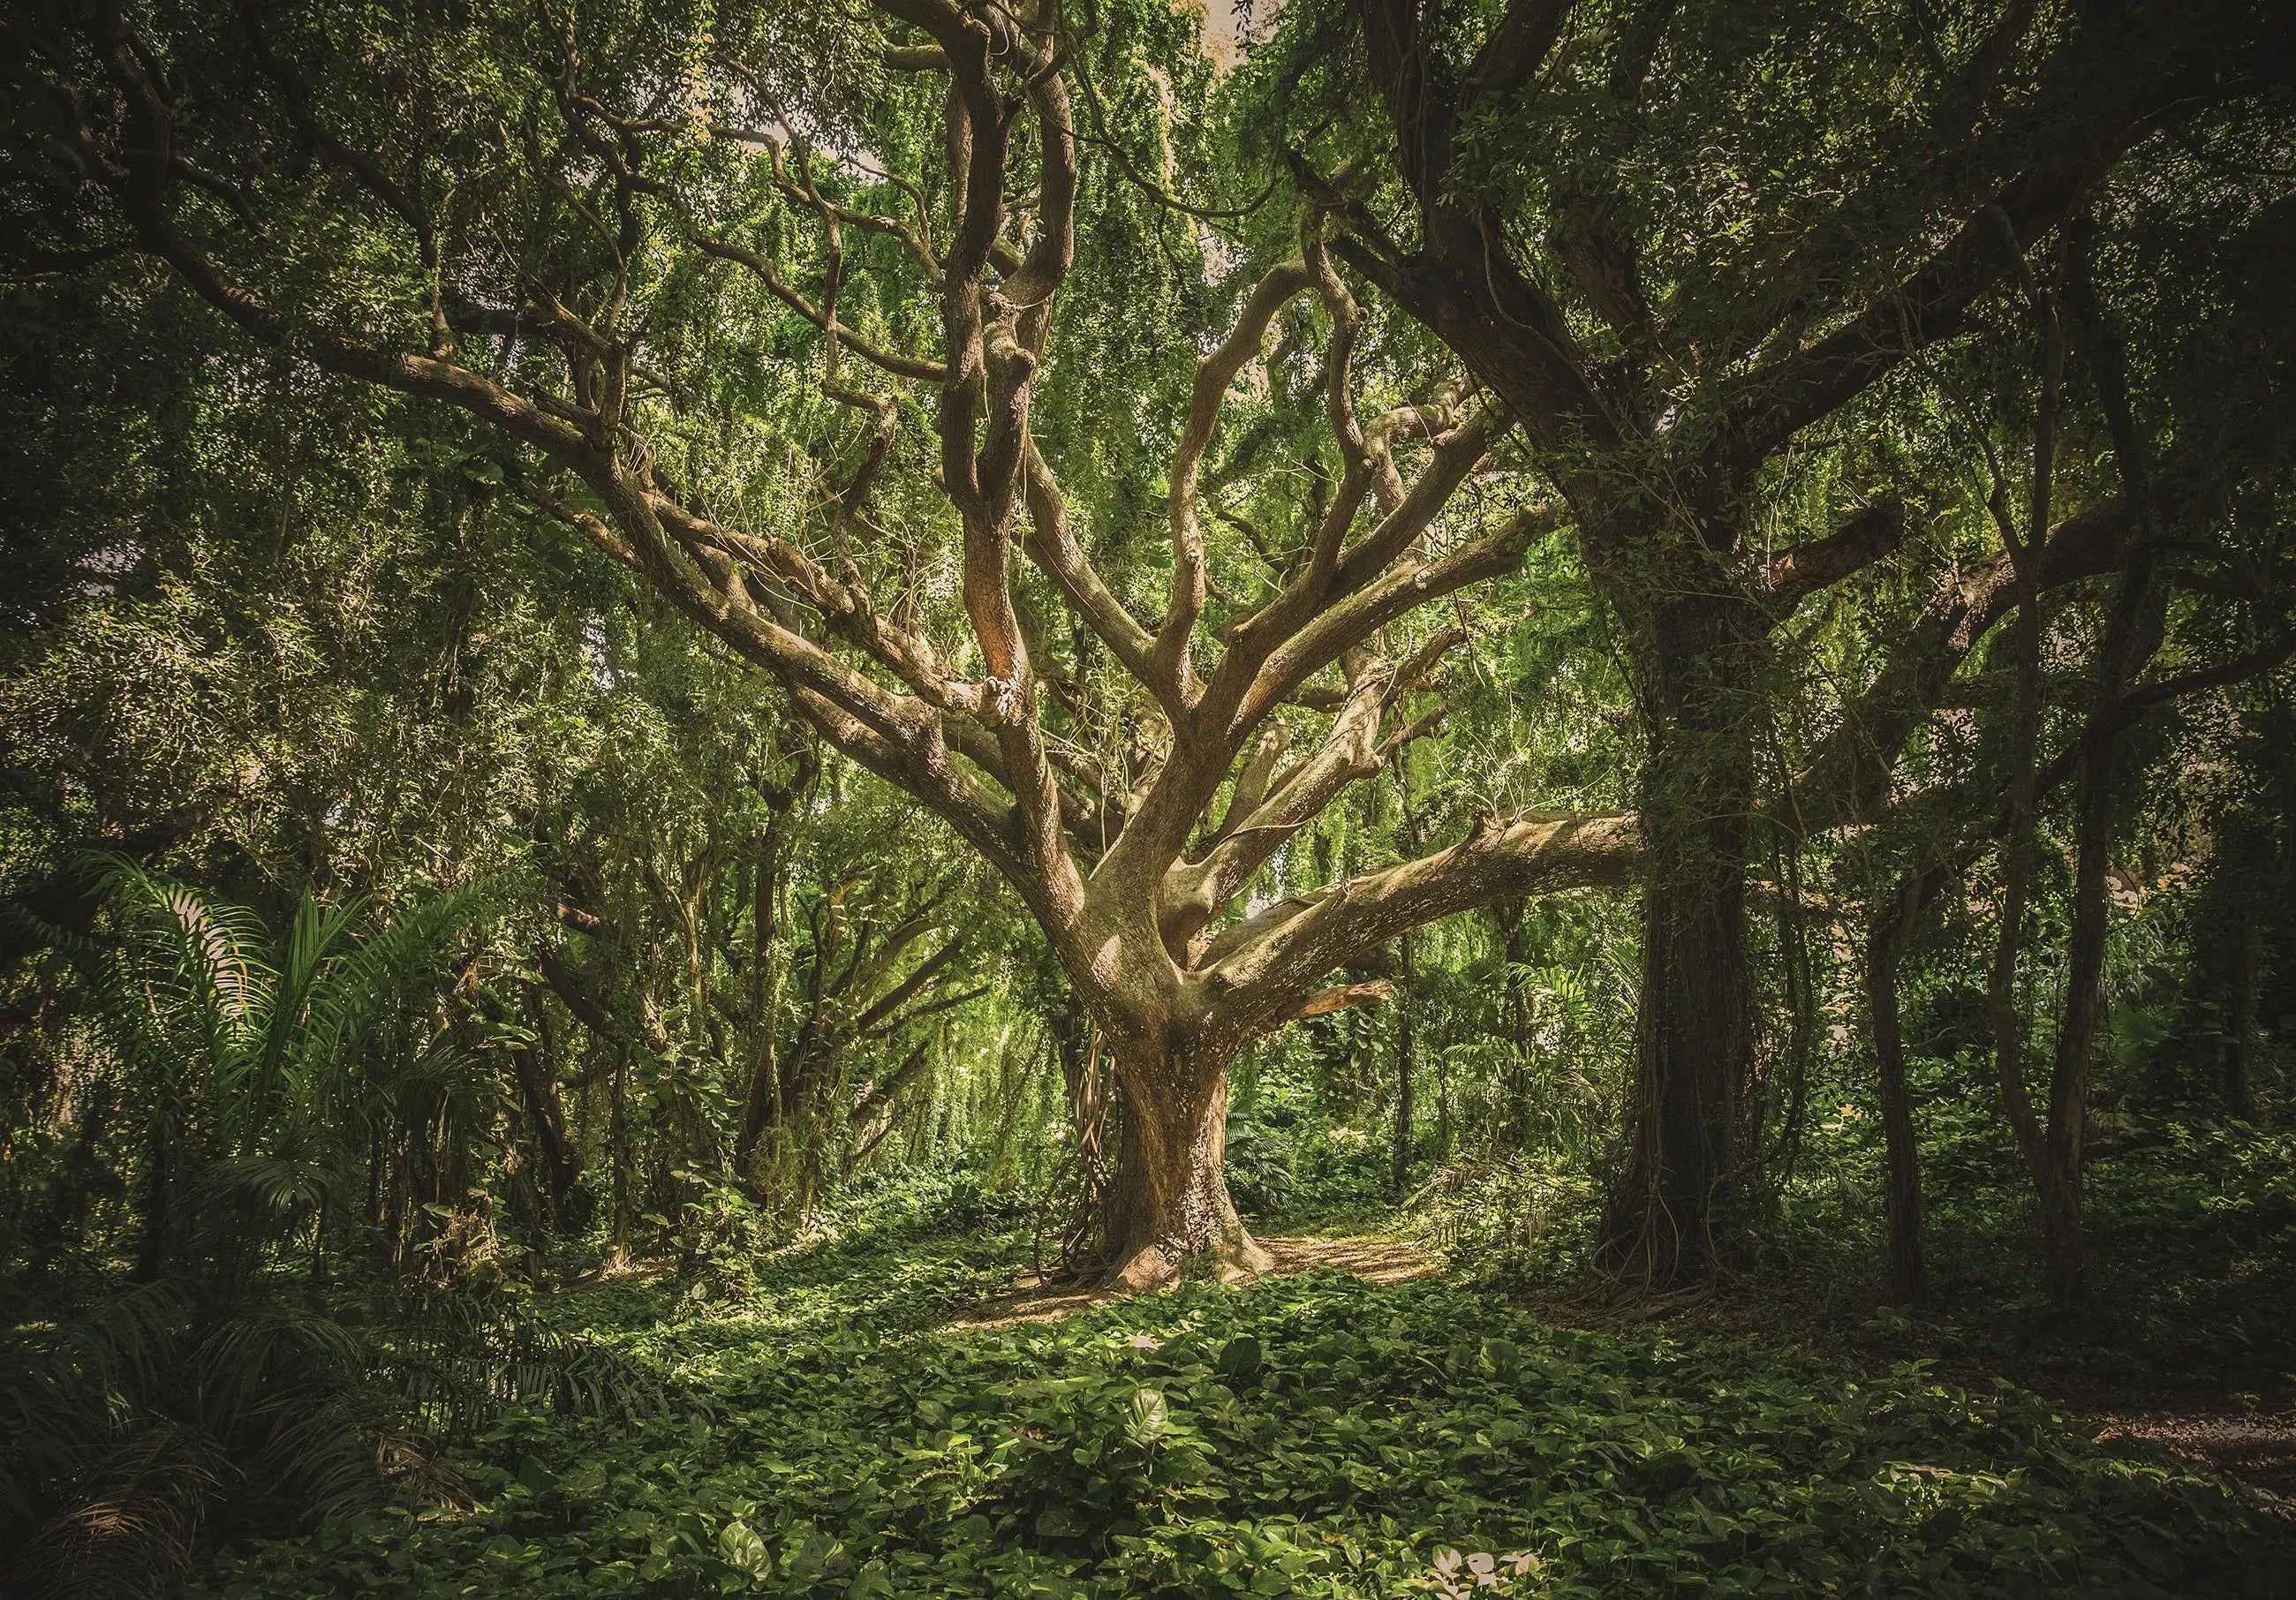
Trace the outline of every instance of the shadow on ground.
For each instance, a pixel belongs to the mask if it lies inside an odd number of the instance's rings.
[[[1434,1274],[1439,1267],[1414,1246],[1398,1240],[1376,1237],[1261,1236],[1258,1242],[1275,1257],[1275,1264],[1264,1276],[1321,1270],[1341,1271],[1378,1284],[1392,1284]],[[1079,1284],[1049,1274],[1029,1274],[1008,1289],[957,1317],[952,1326],[996,1328],[1056,1320],[1078,1311],[1125,1298],[1121,1291]]]

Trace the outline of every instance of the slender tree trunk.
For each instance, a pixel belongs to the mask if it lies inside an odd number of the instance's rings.
[[[2037,1184],[2045,1183],[2040,1128],[2025,1080],[2023,1060],[2027,1025],[2016,992],[2036,832],[2035,759],[2038,721],[2038,626],[2030,603],[2021,603],[2018,624],[2016,708],[2012,736],[2009,824],[2001,844],[2002,907],[1988,988],[1988,1010],[1997,1078],[2011,1132]]]
[[[2061,1308],[2079,1304],[2085,1289],[2085,1246],[2081,1214],[2081,1189],[2089,1065],[2097,1025],[2108,898],[2103,867],[2108,816],[2106,794],[2112,762],[2109,752],[2088,765],[2079,800],[2078,843],[2068,953],[2065,1003],[2051,1080],[2043,1160],[2040,1217],[2045,1286]]]
[[[1265,1270],[1272,1259],[1247,1232],[1234,1210],[1224,1174],[1227,1063],[1152,1051],[1129,1055],[1120,1047],[1115,1061],[1124,1096],[1122,1136],[1111,1214],[1111,1282],[1137,1290],[1169,1281],[1195,1259],[1208,1260],[1224,1276]]]
[[[2017,620],[2013,640],[2015,686],[2008,757],[2010,783],[2009,827],[2002,846],[2003,907],[1988,991],[1997,1075],[2011,1129],[2033,1174],[2046,1216],[2050,1182],[2043,1136],[2027,1088],[2023,1067],[2025,1022],[2017,1001],[2016,982],[2038,826],[2038,756],[2040,728],[2042,625],[2038,574],[2053,504],[2055,426],[2065,353],[2062,328],[2051,299],[2038,296],[2035,309],[2042,337],[2038,402],[2024,534],[2021,537],[2010,508],[2007,485],[1997,475],[1990,505],[2012,564]]]
[[[588,1221],[587,1196],[581,1187],[583,1166],[568,1128],[557,1079],[550,1065],[549,1027],[545,1009],[536,997],[529,996],[529,1011],[537,1027],[538,1048],[520,1047],[511,1052],[511,1058],[541,1168],[554,1229],[560,1234],[578,1233]]]
[[[1524,988],[1523,969],[1529,960],[1526,908],[1521,901],[1503,902],[1492,908],[1494,922],[1501,936],[1502,985],[1499,1007],[1501,1026],[1508,1046],[1505,1067],[1503,1128],[1504,1143],[1510,1148],[1520,1148],[1528,1144],[1529,1083],[1530,1015]]]
[[[2276,852],[2269,830],[2253,816],[2237,812],[2218,823],[2217,839],[2196,917],[2195,980],[2193,995],[2200,1016],[2208,1019],[2209,1065],[2226,1108],[2235,1118],[2250,1112],[2249,1064],[2259,1004],[2259,978],[2263,928],[2277,881]]]
[[[2128,393],[2125,353],[2089,280],[2085,247],[2078,228],[2065,258],[2068,305],[2085,339],[2123,484],[2138,512],[2136,537],[2126,549],[2098,651],[2095,697],[2083,733],[2076,801],[2076,846],[2064,1001],[2052,1073],[2041,1186],[2044,1285],[2061,1309],[2076,1307],[2085,1292],[2085,1243],[2080,1216],[2089,1066],[2099,1019],[2109,907],[2106,875],[2118,746],[2117,732],[2109,722],[2124,692],[2159,647],[2165,626],[2165,600],[2152,584],[2154,515],[2149,473]],[[2048,427],[2043,426],[2037,448],[2034,527],[2042,526],[2047,480]],[[2052,354],[2062,366],[2061,339]],[[2045,385],[2045,404],[2053,408],[2054,398]]]
[[[1784,1103],[1775,1150],[1780,1183],[1790,1181],[1798,1161],[1808,1100],[1809,1071],[1817,1022],[1817,1004],[1801,872],[1802,827],[1799,818],[1776,853],[1775,880],[1782,892],[1775,898],[1777,936],[1789,1014],[1788,1035],[1784,1061]],[[1782,775],[1788,771],[1782,751],[1777,757]]]
[[[2080,1195],[2089,1071],[2101,1012],[2101,989],[2109,917],[2108,860],[2119,739],[2106,721],[2129,683],[2157,650],[2165,621],[2164,607],[2151,581],[2151,554],[2140,546],[2121,572],[2100,650],[2094,712],[2084,732],[2076,801],[2076,851],[2066,961],[2065,995],[2050,1087],[2041,1211],[2045,1284],[2060,1307],[2075,1307],[2084,1293],[2085,1257]]]
[[[1406,988],[1397,999],[1397,1087],[1392,1139],[1390,1187],[1398,1201],[1408,1190],[1414,1150],[1415,1040],[1409,986],[1414,975],[1413,934],[1407,932],[1400,939],[1400,967]]]
[[[1454,1141],[1450,1085],[1447,1057],[1439,1052],[1436,1060],[1438,1102],[1437,1106],[1436,1161],[1446,1163],[1451,1157]]]
[[[763,1144],[778,1112],[780,1068],[775,1023],[779,988],[780,935],[778,912],[788,816],[786,800],[768,818],[761,842],[753,889],[750,990],[745,1039],[749,1065],[741,1136],[735,1161],[735,1173],[753,1200],[763,1197],[760,1167],[764,1157]]]
[[[628,1255],[631,1214],[629,1188],[631,1148],[627,1119],[629,1052],[626,1043],[617,1041],[613,1046],[609,1136],[612,1157],[612,1253],[617,1260],[626,1260]]]
[[[2259,929],[2254,916],[2247,916],[2234,932],[2230,951],[2220,1062],[2220,1087],[2227,1108],[2236,1119],[2250,1115],[2249,1061],[2257,1020],[2257,974],[2259,964]]]
[[[1398,1202],[1407,1194],[1414,1150],[1414,1083],[1416,1070],[1413,992],[1415,986],[1416,930],[1406,930],[1398,940],[1398,967],[1401,982],[1397,997],[1397,1087],[1391,1153],[1391,1191]],[[1399,752],[1392,765],[1406,838],[1414,857],[1424,847],[1419,819],[1414,808],[1408,751]]]
[[[2064,1006],[2051,1077],[2040,1189],[2040,1216],[2045,1286],[2060,1307],[2070,1308],[2079,1302],[2085,1289],[2085,1246],[2081,1214],[2081,1190],[2089,1068],[2098,1022],[2109,899],[2105,869],[2109,844],[2110,789],[2115,763],[2109,738],[2086,752],[2077,805],[2076,856],[2068,946]]]
[[[1921,875],[1912,874],[1900,883],[1891,903],[1880,911],[1869,930],[1866,953],[1866,982],[1879,1071],[1880,1100],[1886,1154],[1885,1212],[1888,1230],[1890,1277],[1893,1297],[1900,1304],[1915,1307],[1928,1301],[1929,1287],[1923,1231],[1923,1207],[1918,1148],[1907,1087],[1898,985],[1898,969],[1925,894]]]

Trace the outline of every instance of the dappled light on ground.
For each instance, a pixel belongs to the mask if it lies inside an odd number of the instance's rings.
[[[1342,1272],[1376,1284],[1395,1284],[1431,1274],[1438,1268],[1423,1252],[1402,1241],[1376,1237],[1259,1236],[1258,1241],[1275,1259],[1266,1276],[1323,1269]],[[1030,1273],[1021,1277],[1012,1286],[956,1318],[959,1326],[997,1327],[1051,1320],[1125,1297],[1124,1291],[1053,1275]]]
[[[786,1252],[709,1298],[626,1280],[569,1292],[560,1309],[661,1383],[662,1409],[614,1425],[531,1407],[508,1414],[437,1463],[461,1485],[465,1509],[395,1509],[332,1521],[307,1539],[242,1545],[196,1590],[217,1600],[323,1595],[988,1596],[1287,1595],[1346,1600],[1422,1593],[1635,1596],[1692,1588],[1726,1593],[2279,1596],[2296,1571],[2296,1532],[2264,1498],[2138,1439],[2109,1436],[2010,1386],[1956,1387],[1915,1363],[1869,1372],[1728,1336],[1562,1329],[1384,1239],[1288,1237],[1267,1241],[1288,1268],[1244,1285],[1193,1282],[1114,1301],[1014,1284],[1027,1247],[1018,1232],[939,1234],[906,1227]]]

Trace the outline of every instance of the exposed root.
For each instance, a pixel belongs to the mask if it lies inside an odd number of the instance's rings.
[[[1433,1273],[1435,1266],[1407,1245],[1391,1240],[1303,1237],[1256,1240],[1247,1235],[1232,1257],[1221,1264],[1217,1275],[1223,1283],[1246,1284],[1260,1276],[1320,1269],[1347,1271],[1377,1284],[1392,1284]],[[1125,1262],[1126,1272],[1141,1268],[1133,1287],[1119,1272],[1095,1287],[1052,1275],[1026,1278],[956,1320],[960,1325],[991,1328],[1052,1320],[1139,1292],[1168,1286],[1182,1276],[1160,1251],[1151,1247]]]
[[[1190,1269],[1190,1258],[1153,1243],[1131,1254],[1111,1276],[1108,1286],[1121,1292],[1139,1292],[1160,1287],[1178,1280]],[[1196,1259],[1210,1259],[1210,1274],[1223,1283],[1247,1283],[1275,1268],[1275,1257],[1239,1227],[1226,1250],[1205,1252]]]

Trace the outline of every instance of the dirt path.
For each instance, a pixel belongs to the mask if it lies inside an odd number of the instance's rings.
[[[1325,1268],[1345,1271],[1377,1284],[1392,1284],[1433,1274],[1439,1268],[1411,1244],[1390,1238],[1261,1237],[1259,1242],[1277,1259],[1272,1271],[1280,1274]]]
[[[2296,1517],[2296,1415],[2200,1412],[2152,1413],[2100,1415],[2099,1443],[2122,1434],[2150,1440],[2186,1458],[2198,1461],[2263,1489],[2281,1499],[2284,1514]]]
[[[1395,1284],[1433,1274],[1439,1268],[1414,1247],[1398,1240],[1373,1237],[1261,1237],[1258,1240],[1276,1259],[1267,1276],[1324,1268],[1347,1272],[1377,1284]],[[1122,1298],[1121,1292],[1051,1282],[1032,1274],[1022,1277],[1013,1287],[954,1319],[953,1327],[991,1328],[1054,1320],[1081,1309]]]

